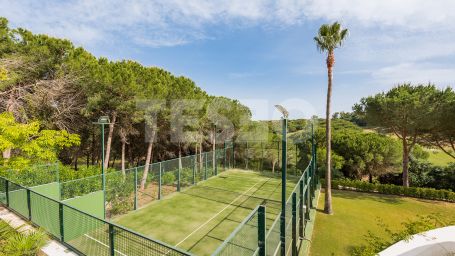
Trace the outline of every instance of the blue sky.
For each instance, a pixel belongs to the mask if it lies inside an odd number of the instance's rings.
[[[0,0],[0,16],[8,17],[13,27],[25,27],[32,31],[70,39],[78,46],[82,46],[97,56],[105,56],[111,59],[133,59],[145,65],[162,67],[176,74],[189,77],[209,93],[238,99],[252,108],[255,119],[277,118],[278,114],[273,109],[273,105],[279,103],[289,108],[292,117],[307,117],[315,114],[324,116],[327,77],[325,66],[325,56],[317,51],[312,38],[321,24],[337,20],[350,30],[350,35],[343,48],[337,50],[334,78],[333,111],[348,111],[362,97],[386,90],[401,82],[425,83],[432,82],[443,88],[455,83],[455,2],[448,0],[433,1],[421,0],[337,0],[229,0],[151,0],[119,1],[115,0],[55,1]]]

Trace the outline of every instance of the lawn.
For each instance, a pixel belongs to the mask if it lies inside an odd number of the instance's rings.
[[[455,159],[454,159],[447,154],[442,151],[443,150],[435,149],[428,149],[429,155],[428,161],[433,164],[437,166],[441,166],[442,167],[446,166],[450,163],[454,163],[455,161]]]
[[[265,204],[267,208],[267,224],[271,225],[280,210],[281,183],[279,178],[275,176],[268,176],[257,172],[236,170],[229,170],[185,190],[180,193],[175,193],[161,200],[153,202],[143,208],[123,216],[114,219],[114,222],[152,238],[158,239],[172,245],[191,252],[197,255],[210,255],[229,235],[250,212],[259,204]],[[295,181],[289,180],[288,185],[288,192],[295,188]]]
[[[377,219],[380,218],[393,230],[401,229],[401,223],[409,219],[414,219],[417,215],[440,214],[441,218],[446,221],[454,221],[455,204],[442,202],[401,197],[348,191],[333,190],[333,203],[334,215],[327,215],[322,212],[324,204],[324,194],[322,193],[319,199],[318,209],[311,247],[311,255],[315,256],[318,255],[324,256],[331,255],[350,255],[350,249],[354,246],[363,244],[364,236],[369,230],[382,236],[384,228],[377,225]]]

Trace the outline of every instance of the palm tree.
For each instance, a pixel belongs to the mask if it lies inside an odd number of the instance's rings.
[[[333,75],[333,68],[335,61],[334,50],[341,46],[348,34],[348,29],[343,29],[337,21],[332,24],[323,24],[318,31],[318,35],[314,38],[317,48],[320,52],[327,52],[327,57],[326,61],[328,72],[328,83],[326,113],[326,179],[324,212],[331,215],[333,212],[332,208],[331,185],[331,119],[330,115],[331,105],[332,83]]]

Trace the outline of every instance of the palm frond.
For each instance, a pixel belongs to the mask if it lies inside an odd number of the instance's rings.
[[[337,22],[332,23],[334,24],[324,24],[319,28],[318,33],[316,37],[313,38],[316,43],[317,49],[321,52],[325,52],[325,51],[329,52],[341,46],[346,38],[348,34],[348,29],[342,29],[341,23]]]

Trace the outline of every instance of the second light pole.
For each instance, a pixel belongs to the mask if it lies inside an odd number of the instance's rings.
[[[280,218],[280,237],[281,245],[280,243],[281,251],[281,255],[284,256],[286,252],[286,211],[285,213],[286,207],[286,183],[287,161],[287,121],[289,113],[283,106],[279,105],[275,105],[278,111],[282,113],[282,168],[281,172],[282,183],[281,202],[282,206]]]
[[[106,192],[105,185],[106,187],[105,172],[104,167],[105,157],[105,153],[104,130],[104,126],[110,124],[110,121],[108,116],[101,116],[96,123],[95,121],[94,124],[98,124],[101,125],[101,132],[102,152],[102,161],[101,165],[102,175],[102,179],[103,199],[103,215],[105,219],[106,217]]]

